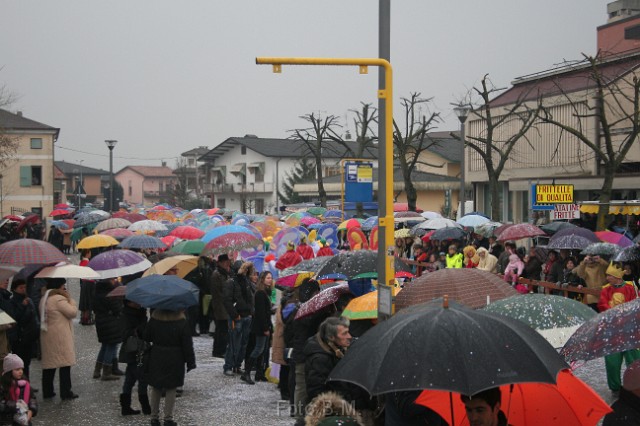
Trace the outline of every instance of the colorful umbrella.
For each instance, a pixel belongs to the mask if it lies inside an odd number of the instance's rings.
[[[300,219],[300,224],[308,227],[315,224],[321,223],[321,222],[318,218],[309,216],[308,216]]]
[[[308,209],[307,212],[308,213],[314,216],[322,216],[327,210],[326,208],[322,207],[312,207]]]
[[[79,250],[90,249],[115,246],[119,244],[117,240],[111,236],[102,234],[96,234],[84,238],[78,243],[77,247]]]
[[[179,277],[174,275],[153,275],[136,279],[126,285],[126,299],[139,304],[146,308],[161,309],[175,311],[182,310],[199,304],[199,290],[194,284]]]
[[[54,209],[69,209],[71,206],[65,203],[61,203],[54,205]]]
[[[362,227],[361,226],[361,221],[358,219],[353,218],[344,221],[339,225],[337,229],[340,230],[344,230],[357,227],[358,228]]]
[[[179,238],[175,236],[168,235],[161,238],[159,239],[168,247],[172,247],[175,242],[180,240]]]
[[[170,253],[189,254],[198,256],[203,250],[206,244],[200,240],[185,240],[187,241],[182,241],[177,244],[170,249]]]
[[[206,233],[200,238],[203,242],[207,243],[214,239],[224,235],[231,234],[235,234],[244,233],[248,234],[253,235],[252,231],[247,228],[243,226],[237,225],[224,225],[212,229]]]
[[[177,270],[175,275],[183,278],[198,266],[198,257],[190,255],[178,255],[176,256],[169,256],[153,264],[143,275],[143,277],[151,275],[163,275],[168,271],[176,267]]]
[[[143,255],[129,250],[111,250],[100,254],[92,258],[89,262],[87,266],[91,268],[100,274],[101,279],[106,279],[129,275],[142,272],[152,266],[151,262],[146,259]]]
[[[166,249],[167,245],[160,240],[159,238],[151,236],[145,235],[135,235],[125,238],[118,246],[119,248],[136,249]]]
[[[80,228],[89,225],[97,223],[107,219],[108,218],[98,213],[82,213],[77,216],[75,222],[73,226],[75,228]]]
[[[102,235],[107,235],[112,237],[118,240],[122,240],[128,237],[135,235],[133,232],[123,228],[115,228],[111,229],[108,229],[99,233]]]
[[[14,222],[21,222],[24,218],[23,216],[15,215],[7,215],[3,217],[3,219],[7,219]]]
[[[287,287],[292,288],[297,287],[302,284],[302,282],[307,278],[311,278],[316,274],[313,272],[300,272],[281,277],[276,280],[276,286],[283,287]]]
[[[499,222],[495,222],[489,221],[474,227],[474,233],[478,234],[484,237],[488,238],[495,235],[495,230],[503,225]]]
[[[313,314],[337,302],[342,294],[350,294],[349,285],[345,283],[342,283],[324,290],[314,296],[306,302],[300,305],[295,317],[296,320]]]
[[[357,251],[350,251],[341,253],[334,256],[318,270],[317,275],[320,277],[336,273],[341,274],[348,279],[354,278],[359,275],[377,271],[378,257],[376,252],[368,250],[361,250]],[[395,257],[394,262],[394,267],[396,271],[410,271],[410,267],[399,259]]]
[[[170,231],[169,235],[174,236],[183,240],[195,240],[199,239],[205,235],[205,232],[195,227],[191,226],[179,226],[174,229]]]
[[[23,266],[27,264],[54,264],[68,261],[67,257],[53,245],[47,242],[33,239],[24,238],[6,242],[0,245],[0,265],[6,265]]]
[[[51,217],[67,215],[71,213],[70,211],[63,209],[55,209],[57,210],[53,210],[49,215]]]
[[[111,229],[123,228],[123,229],[127,228],[132,225],[128,220],[121,218],[111,218],[101,222],[97,225],[95,229],[98,233],[106,230]]]
[[[202,253],[205,254],[214,256],[235,251],[239,251],[247,248],[261,246],[263,243],[262,239],[251,233],[238,232],[240,233],[226,233],[210,240],[206,245]]]
[[[559,372],[556,384],[542,383],[519,383],[501,386],[501,402],[500,407],[507,418],[508,424],[528,426],[538,425],[553,426],[563,426],[572,425],[595,426],[603,416],[612,411],[605,401],[592,389],[567,369]],[[426,406],[438,413],[445,421],[456,426],[469,425],[469,420],[466,414],[465,406],[458,394],[452,395],[449,391],[437,390],[424,390],[414,403]]]
[[[321,216],[326,219],[342,219],[344,216],[343,212],[340,210],[328,210]]]
[[[406,228],[404,228],[394,231],[394,238],[409,238],[411,237],[410,230]]]
[[[124,218],[133,224],[133,223],[145,220],[147,220],[147,217],[141,214],[137,213],[130,213],[122,212],[124,213],[120,213],[118,217]]]
[[[370,231],[374,228],[372,227],[378,226],[378,216],[372,216],[363,221],[361,225],[361,229],[364,231]]]
[[[378,318],[378,291],[376,290],[355,298],[351,300],[344,310],[341,315],[342,316],[351,320],[376,319]],[[400,287],[394,287],[393,291],[395,297],[401,289]]]
[[[498,236],[498,241],[517,240],[531,237],[547,235],[541,229],[531,224],[527,223],[521,223],[519,224],[515,224],[503,230]]]
[[[633,241],[628,238],[622,234],[610,231],[599,231],[594,233],[601,241],[610,243],[615,244],[623,248],[625,248],[634,245]]]

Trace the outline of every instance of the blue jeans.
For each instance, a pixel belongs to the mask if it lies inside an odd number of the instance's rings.
[[[97,362],[100,363],[109,365],[113,363],[114,359],[116,359],[116,356],[118,345],[117,343],[102,343],[99,353],[98,352]]]
[[[240,369],[245,354],[251,327],[251,317],[245,317],[238,320],[228,320],[228,346],[225,355],[225,362],[223,367],[224,371],[232,370],[234,368]]]
[[[262,335],[256,335],[255,341],[255,345],[250,355],[250,358],[256,359],[265,352],[264,351],[264,350],[268,340],[268,336]]]

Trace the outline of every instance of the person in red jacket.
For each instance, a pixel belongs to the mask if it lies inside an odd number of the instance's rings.
[[[303,260],[301,256],[295,251],[295,244],[291,241],[287,243],[287,250],[278,260],[275,265],[278,270],[283,270],[287,268],[295,266]]]
[[[630,301],[636,299],[637,295],[635,287],[632,283],[626,282],[623,279],[624,271],[618,267],[611,263],[605,272],[606,276],[607,284],[603,286],[597,307],[601,313],[619,305]],[[619,392],[621,387],[621,370],[623,359],[629,367],[635,360],[640,359],[640,351],[636,349],[622,352],[605,356],[605,364],[607,375],[607,380],[609,388],[614,392]]]
[[[298,253],[304,260],[313,259],[315,256],[312,247],[311,247],[306,243],[306,239],[303,235],[301,238],[299,246],[296,249],[296,253]]]
[[[334,254],[333,250],[331,248],[324,238],[319,239],[319,245],[321,246],[316,255],[316,257],[327,256],[333,256]]]

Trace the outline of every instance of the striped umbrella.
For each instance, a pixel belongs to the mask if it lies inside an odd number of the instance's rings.
[[[110,229],[121,228],[127,228],[132,225],[128,220],[121,218],[111,218],[101,222],[96,226],[95,231],[99,232]]]
[[[119,248],[136,249],[166,249],[167,245],[162,242],[159,238],[151,236],[145,235],[135,235],[125,238],[118,246]]]

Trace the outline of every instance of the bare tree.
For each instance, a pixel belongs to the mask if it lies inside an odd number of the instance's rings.
[[[168,191],[171,198],[171,204],[182,207],[187,206],[190,196],[188,186],[188,174],[186,160],[184,157],[179,157],[176,161],[176,166],[174,173],[177,178],[176,183]]]
[[[431,98],[422,98],[420,93],[414,92],[407,98],[402,98],[401,103],[404,114],[404,130],[401,129],[395,119],[393,123],[394,129],[393,139],[394,147],[394,160],[398,163],[403,176],[404,188],[407,198],[409,210],[416,211],[417,193],[411,177],[418,164],[436,167],[442,167],[442,165],[430,164],[424,161],[421,154],[439,143],[435,140],[430,138],[428,134],[439,121],[439,113],[422,113],[422,107],[426,107],[431,102]]]
[[[19,146],[19,141],[18,137],[11,134],[9,129],[3,127],[2,123],[0,123],[0,171],[6,168],[11,163],[14,158]],[[0,86],[0,108],[6,108],[13,104],[16,99],[15,95],[8,91],[5,85]]]
[[[536,122],[537,110],[525,107],[524,100],[527,96],[522,96],[498,115],[492,110],[491,99],[497,92],[503,90],[495,88],[487,73],[482,79],[479,87],[474,87],[470,94],[469,98],[480,97],[478,102],[470,101],[471,111],[472,116],[482,121],[481,130],[478,134],[467,134],[465,138],[465,147],[469,147],[480,156],[485,166],[488,177],[491,211],[491,217],[495,220],[499,220],[501,209],[499,199],[500,177],[518,142],[522,140],[528,140],[526,135]],[[508,127],[516,131],[505,132],[500,130]],[[458,135],[452,134],[452,136],[460,140]]]
[[[542,99],[539,103],[540,121],[559,127],[564,132],[572,135],[594,153],[601,174],[604,178],[600,193],[601,206],[598,213],[597,226],[599,230],[605,230],[605,219],[608,212],[608,204],[611,200],[614,179],[640,132],[640,80],[634,70],[623,75],[605,75],[602,71],[603,60],[600,56],[593,57],[584,55],[589,71],[589,78],[594,87],[592,93],[587,93],[595,102],[590,104],[584,100],[569,93],[556,83],[564,102],[570,105],[572,116],[578,119],[577,126],[570,125],[559,117],[554,116]],[[597,132],[590,131],[589,120],[595,120]],[[561,134],[557,143],[560,144],[563,135]]]

